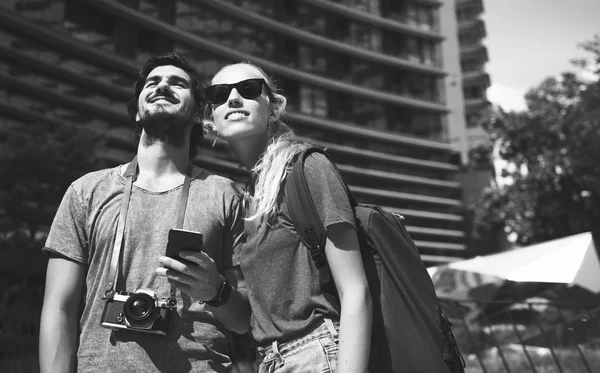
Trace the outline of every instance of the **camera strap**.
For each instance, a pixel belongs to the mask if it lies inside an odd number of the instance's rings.
[[[109,275],[108,279],[113,279],[106,291],[106,296],[113,293],[116,289],[118,278],[118,272],[119,260],[122,247],[127,216],[130,198],[133,185],[137,176],[138,168],[137,155],[129,164],[123,176],[126,180],[123,197],[121,202],[121,206],[110,265]],[[187,168],[178,207],[177,228],[182,229],[185,217],[190,186],[192,170],[193,166],[191,160]],[[175,289],[171,286],[171,296],[174,300],[175,293]]]

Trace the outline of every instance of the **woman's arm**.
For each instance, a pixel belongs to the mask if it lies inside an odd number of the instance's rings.
[[[250,317],[251,313],[250,309],[245,281],[238,266],[233,268],[224,270],[223,275],[228,284],[232,285],[234,288],[226,304],[217,308],[207,305],[219,320],[228,329],[238,334],[242,334],[248,331],[250,326]]]
[[[211,307],[207,305],[216,317],[226,328],[239,334],[245,333],[249,328],[251,314],[245,282],[239,267],[232,268],[224,270],[222,275],[218,271],[214,260],[205,253],[188,250],[182,250],[180,254],[181,258],[185,259],[186,263],[164,256],[159,257],[159,261],[163,266],[156,269],[155,274],[166,277],[168,281],[196,300],[208,300],[214,298],[219,289],[223,279],[234,288],[230,293],[227,303],[217,307]]]
[[[353,227],[345,223],[330,225],[327,231],[327,239],[325,249],[327,259],[340,299],[341,308],[338,365],[338,372],[350,373],[354,372],[361,373],[367,372],[371,339],[372,311],[371,297],[362,261],[356,232]]]

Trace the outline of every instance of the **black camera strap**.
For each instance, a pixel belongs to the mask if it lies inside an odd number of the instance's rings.
[[[130,198],[134,181],[137,177],[138,167],[137,157],[134,157],[128,166],[123,176],[126,178],[124,193],[121,204],[115,240],[110,264],[109,279],[113,279],[106,292],[106,296],[113,294],[116,289],[118,278],[118,271],[120,254],[122,249],[125,228]],[[186,173],[178,207],[177,228],[182,229],[184,221],[191,180],[192,168],[192,163],[190,160]],[[174,299],[175,293],[175,289],[171,285],[171,298]]]

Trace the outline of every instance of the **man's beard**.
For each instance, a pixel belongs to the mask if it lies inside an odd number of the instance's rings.
[[[186,128],[191,122],[193,117],[188,116],[181,112],[172,113],[163,111],[153,112],[146,111],[140,119],[138,123],[144,130],[146,136],[142,136],[143,146],[149,146],[159,142],[163,142],[178,147],[182,147],[186,141]]]

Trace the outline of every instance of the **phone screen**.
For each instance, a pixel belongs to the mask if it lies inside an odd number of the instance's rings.
[[[197,232],[174,228],[171,228],[169,232],[167,247],[165,255],[172,258],[177,260],[181,260],[178,253],[182,250],[192,250],[201,251],[203,235]]]

